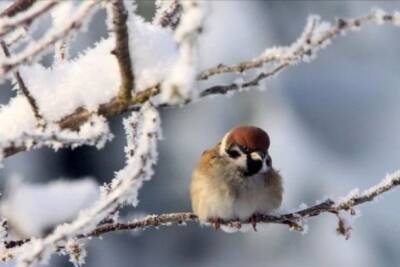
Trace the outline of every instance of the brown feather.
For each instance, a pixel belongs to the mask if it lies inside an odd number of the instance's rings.
[[[268,135],[265,131],[260,128],[252,126],[239,126],[230,130],[226,141],[226,146],[228,147],[235,144],[243,147],[247,147],[250,152],[255,151],[267,151],[270,145],[270,140]]]

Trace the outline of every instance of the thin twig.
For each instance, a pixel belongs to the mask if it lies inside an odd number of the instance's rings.
[[[2,37],[12,31],[21,26],[25,26],[31,24],[33,20],[41,16],[57,5],[59,3],[58,0],[48,0],[45,2],[41,2],[44,3],[41,7],[37,9],[32,10],[28,10],[24,16],[16,18],[11,19],[7,18],[11,16],[9,16],[0,20],[0,37]],[[17,13],[13,13],[14,16]],[[23,10],[18,10],[21,11]]]
[[[34,44],[30,46],[23,51],[4,61],[0,65],[0,77],[6,74],[19,66],[24,63],[32,61],[36,56],[47,49],[58,41],[64,38],[70,34],[74,29],[79,29],[85,19],[95,6],[99,4],[102,1],[87,0],[81,3],[73,18],[61,28],[57,31],[51,32]]]
[[[350,192],[348,196],[336,202],[328,199],[318,204],[297,211],[279,215],[269,215],[265,214],[259,215],[254,218],[246,220],[221,220],[220,224],[230,227],[240,229],[243,224],[266,223],[271,223],[287,225],[296,230],[302,230],[300,223],[306,219],[311,217],[315,217],[323,213],[330,213],[337,214],[341,211],[348,211],[359,205],[372,201],[378,196],[393,189],[400,184],[400,170],[388,175],[377,184],[359,194]],[[173,213],[154,215],[150,215],[140,219],[125,223],[119,222],[104,224],[99,226],[92,231],[86,234],[80,234],[76,238],[87,238],[96,236],[100,236],[107,233],[129,230],[144,230],[153,227],[179,225],[192,222],[198,223],[198,219],[196,215],[190,212]],[[5,243],[7,248],[20,246],[30,241],[29,238],[25,240],[20,240],[8,241]]]
[[[175,30],[179,22],[182,11],[182,7],[178,0],[171,0],[168,6],[166,6],[167,2],[160,0],[159,1],[159,5],[156,15],[153,20],[153,23],[161,26],[165,28],[170,27]]]
[[[0,14],[0,18],[5,17],[12,17],[17,14],[31,7],[37,0],[15,0],[13,3],[2,12]]]
[[[39,126],[43,126],[44,121],[36,101],[28,89],[19,71],[15,71],[14,74],[16,80],[19,88],[24,96],[25,96],[27,100],[30,105],[35,117],[37,120]],[[0,44],[6,57],[10,58],[10,53],[8,48],[5,42],[1,40]]]
[[[112,5],[112,9],[113,23],[116,42],[116,45],[112,53],[116,56],[118,63],[121,80],[121,83],[118,94],[117,99],[127,104],[131,98],[131,93],[134,88],[134,81],[133,68],[130,55],[129,48],[129,38],[130,38],[127,25],[128,13],[124,5],[123,0],[112,0],[110,4]]]

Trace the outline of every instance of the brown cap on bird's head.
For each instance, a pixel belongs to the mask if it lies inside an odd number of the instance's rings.
[[[251,151],[265,151],[269,148],[270,144],[270,140],[268,135],[265,131],[260,128],[252,126],[239,126],[231,129],[227,134],[225,143],[226,147],[233,145],[238,145],[243,147],[247,147]]]

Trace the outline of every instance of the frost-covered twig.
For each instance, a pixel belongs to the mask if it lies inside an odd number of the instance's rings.
[[[19,88],[19,89],[26,98],[31,107],[32,111],[33,111],[34,115],[38,122],[38,126],[42,126],[44,122],[42,115],[41,117],[40,111],[35,99],[34,98],[31,94],[26,85],[19,71],[15,71],[14,76]],[[6,43],[4,41],[0,41],[0,44],[4,53],[6,57],[10,57],[10,53]]]
[[[121,80],[121,83],[117,99],[125,103],[131,99],[131,93],[134,88],[134,82],[133,67],[131,57],[129,50],[129,38],[133,38],[129,34],[127,25],[128,13],[125,6],[123,0],[110,0],[110,6],[111,4],[109,15],[112,16],[113,28],[115,35],[116,45],[112,53],[116,56],[118,63]]]
[[[197,55],[197,45],[198,35],[202,30],[209,3],[195,0],[187,0],[179,2],[183,7],[183,12],[178,26],[175,32],[175,39],[179,46],[179,54],[173,67],[167,78],[162,85],[161,96],[162,102],[170,104],[178,104],[197,97],[198,94],[196,89]]]
[[[49,0],[45,1],[41,1],[35,6],[29,9],[23,13],[17,15],[13,13],[15,16],[11,18],[11,15],[0,19],[0,38],[7,34],[11,31],[16,29],[21,26],[25,26],[32,23],[33,20],[39,17],[44,14],[57,5],[59,0]]]
[[[48,49],[54,44],[58,41],[64,38],[68,35],[74,30],[80,28],[83,22],[96,5],[97,5],[102,1],[91,0],[87,0],[82,2],[76,12],[68,22],[62,27],[52,30],[48,33],[40,40],[30,45],[21,52],[17,54],[10,58],[6,59],[0,63],[0,77],[3,76],[20,65],[24,63],[29,62],[39,54]]]
[[[72,131],[67,129],[61,131],[57,124],[49,124],[42,128],[37,128],[35,131],[23,134],[14,140],[0,141],[0,151],[3,150],[5,154],[10,153],[9,149],[13,149],[18,150],[19,148],[32,149],[37,149],[45,146],[50,147],[57,151],[62,148],[68,147],[73,149],[85,145],[95,146],[100,149],[104,146],[107,141],[111,140],[113,136],[110,132],[107,122],[103,117],[92,116],[91,119],[81,126],[78,131]]]
[[[250,88],[257,85],[261,80],[276,75],[290,66],[295,63],[300,63],[302,59],[310,59],[310,56],[315,57],[317,50],[325,45],[332,39],[340,34],[350,30],[355,30],[359,29],[368,22],[379,24],[383,22],[390,22],[395,25],[400,25],[400,12],[394,12],[390,14],[382,11],[375,11],[368,15],[353,19],[338,19],[335,25],[320,21],[317,17],[313,16],[309,18],[307,26],[298,41],[288,47],[268,49],[252,63],[252,60],[233,65],[229,67],[213,68],[202,72],[196,77],[199,79],[231,71],[240,72],[248,69],[260,67],[265,62],[269,60],[275,59],[275,64],[269,69],[260,73],[248,81],[236,82],[226,85],[213,85],[201,91],[200,97],[237,91],[243,88]],[[98,114],[108,117],[133,109],[137,110],[144,103],[160,93],[160,85],[158,84],[142,91],[135,93],[129,103],[122,104],[114,98],[107,103],[100,105],[98,110]],[[75,112],[67,116],[59,121],[60,128],[76,129],[83,123],[88,120],[93,113],[83,108],[78,108]],[[12,147],[2,152],[6,158],[25,149]],[[188,103],[192,101],[188,99],[183,103]]]
[[[381,10],[376,10],[367,15],[352,19],[339,18],[335,24],[331,25],[329,22],[321,21],[319,16],[314,15],[310,16],[303,32],[297,41],[288,47],[274,47],[266,50],[259,56],[251,60],[241,62],[237,64],[227,66],[223,64],[218,65],[201,72],[198,76],[198,80],[205,80],[213,76],[226,73],[242,73],[250,69],[259,68],[268,63],[278,63],[278,66],[287,66],[295,64],[304,59],[309,60],[314,58],[319,49],[323,48],[330,43],[331,40],[340,34],[344,34],[348,31],[357,31],[363,26],[368,23],[374,23],[379,25],[385,22],[392,23],[393,25],[400,26],[400,12],[388,13]]]
[[[0,14],[0,18],[7,17],[5,16],[11,17],[31,7],[37,0],[15,0],[14,2],[3,11]]]
[[[72,239],[79,235],[86,234],[90,232],[119,205],[124,204],[131,204],[136,206],[138,201],[137,198],[138,192],[144,181],[149,180],[153,173],[152,167],[157,158],[156,142],[160,133],[159,120],[159,116],[157,110],[147,102],[138,114],[133,113],[127,122],[138,119],[140,123],[136,153],[131,157],[127,158],[125,167],[117,173],[110,186],[106,188],[98,201],[90,208],[81,212],[77,219],[70,223],[58,226],[53,232],[43,239],[33,239],[28,243],[24,245],[26,248],[17,255],[17,267],[29,266],[33,263],[39,261],[44,261],[61,246],[64,247]],[[130,127],[130,123],[125,123],[126,127]],[[127,128],[128,134],[131,129]]]
[[[287,225],[293,229],[301,231],[305,230],[302,225],[304,220],[308,218],[317,216],[323,213],[332,213],[340,216],[339,212],[346,211],[351,211],[354,207],[364,203],[372,201],[378,196],[388,191],[393,189],[400,184],[400,170],[387,175],[380,183],[379,183],[360,193],[356,190],[351,191],[347,196],[335,202],[329,199],[318,204],[289,213],[278,215],[272,215],[260,214],[251,219],[242,221],[236,220],[220,221],[220,225],[224,225],[236,229],[240,229],[244,224],[267,223],[271,223]],[[107,233],[128,230],[144,230],[153,227],[177,225],[182,225],[189,222],[198,222],[197,216],[190,212],[179,212],[177,213],[172,213],[146,216],[146,217],[129,222],[118,222],[103,224],[86,233],[77,235],[76,238],[86,238],[96,236],[100,236]],[[17,240],[4,242],[7,249],[19,246],[31,241],[28,239],[26,240]],[[349,227],[345,225],[344,221],[340,219],[339,224],[342,228],[337,230],[345,229],[343,234],[347,235]]]
[[[182,11],[182,7],[178,0],[157,0],[156,3],[156,13],[153,19],[153,24],[161,25],[163,27],[170,27],[173,29],[175,29],[179,23],[180,18]]]

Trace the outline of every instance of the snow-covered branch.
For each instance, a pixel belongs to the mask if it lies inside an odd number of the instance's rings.
[[[15,0],[14,2],[3,11],[0,14],[0,18],[7,17],[11,17],[31,7],[37,0]]]
[[[32,8],[28,9],[26,12],[17,14],[15,13],[11,13],[5,17],[0,19],[0,38],[7,34],[13,30],[17,29],[18,27],[25,26],[32,23],[34,19],[35,19],[46,13],[51,9],[58,4],[58,0],[48,0],[46,1],[39,1],[37,5]]]
[[[21,52],[10,57],[0,62],[0,77],[3,76],[12,70],[24,63],[31,62],[33,58],[34,58],[41,53],[49,49],[51,45],[64,38],[68,35],[74,30],[79,29],[82,25],[84,21],[93,10],[93,8],[101,2],[94,0],[86,0],[80,4],[79,8],[69,21],[62,27],[52,30],[43,37],[38,41],[31,44]]]
[[[400,185],[400,170],[388,175],[377,184],[367,189],[360,193],[356,190],[352,190],[347,196],[335,201],[328,199],[312,206],[287,213],[277,215],[259,214],[245,221],[233,220],[226,221],[220,220],[217,226],[229,231],[242,229],[240,228],[250,226],[256,231],[256,224],[270,223],[287,225],[292,229],[298,231],[307,231],[305,220],[311,217],[315,217],[323,213],[329,213],[337,215],[339,218],[338,227],[344,223],[340,215],[341,212],[350,212],[351,215],[355,215],[354,207],[372,201],[378,196]],[[79,239],[100,236],[107,233],[130,230],[144,230],[153,227],[180,225],[184,225],[191,222],[198,223],[197,216],[190,212],[179,212],[174,213],[150,215],[128,222],[115,222],[103,224],[84,234],[80,234],[75,237]],[[8,249],[24,245],[30,242],[28,238],[27,240],[9,240],[4,243],[5,248]],[[215,222],[210,222],[211,225],[215,227]],[[346,235],[349,233],[341,233]]]
[[[29,103],[31,107],[35,117],[38,121],[38,125],[41,125],[43,122],[43,118],[41,115],[35,99],[33,97],[27,87],[19,71],[15,71],[14,76],[15,79],[18,85],[19,89],[26,98]],[[0,44],[4,53],[6,57],[10,57],[10,53],[6,43],[4,41],[0,41]]]
[[[175,32],[175,39],[179,46],[179,53],[175,63],[172,68],[171,72],[161,86],[161,96],[162,102],[173,104],[178,104],[197,97],[196,84],[197,60],[197,46],[198,36],[202,29],[209,3],[195,0],[186,0],[179,3],[182,5],[183,12],[178,26]]]
[[[180,18],[182,10],[182,7],[178,0],[156,0],[156,13],[153,19],[153,24],[160,25],[163,27],[170,27],[173,29],[175,29],[179,23]]]
[[[69,242],[73,241],[76,236],[84,235],[92,231],[102,221],[119,206],[128,204],[136,206],[138,202],[137,198],[138,192],[144,181],[149,180],[153,173],[152,167],[157,158],[156,142],[160,134],[159,117],[157,110],[148,103],[142,107],[141,111],[137,114],[133,113],[131,117],[124,122],[128,137],[136,137],[136,141],[128,140],[127,151],[135,143],[135,149],[134,153],[127,153],[126,166],[118,172],[110,184],[104,187],[101,198],[90,208],[81,212],[77,219],[70,223],[58,226],[51,234],[42,239],[33,239],[24,245],[25,249],[15,256],[17,259],[17,267],[29,266],[33,263],[39,261],[46,261],[50,255],[61,247],[65,247]],[[132,125],[136,126],[132,129]]]
[[[296,42],[286,47],[275,47],[267,49],[260,55],[254,59],[227,66],[228,65],[221,64],[201,72],[198,76],[198,80],[206,80],[213,76],[228,73],[236,73],[240,74],[251,69],[261,69],[258,75],[246,81],[224,85],[217,85],[209,88],[202,91],[202,96],[213,94],[223,94],[233,90],[238,90],[258,85],[260,81],[275,75],[290,66],[296,65],[302,61],[309,62],[316,58],[319,50],[329,45],[334,38],[349,32],[359,31],[364,26],[369,23],[380,25],[385,23],[389,23],[396,26],[400,26],[400,12],[387,13],[381,10],[376,10],[367,15],[356,18],[350,19],[341,18],[337,19],[335,25],[325,21],[321,21],[320,17],[315,15],[310,16],[303,32]]]
[[[353,32],[360,29],[368,23],[374,23],[380,25],[386,22],[395,25],[400,25],[400,12],[387,13],[379,10],[372,12],[368,15],[352,19],[338,19],[335,25],[320,20],[319,16],[310,16],[304,31],[295,43],[287,47],[274,48],[266,49],[263,54],[252,60],[242,62],[238,64],[230,66],[220,65],[201,72],[196,76],[199,82],[212,76],[222,74],[229,72],[241,72],[255,68],[263,70],[254,77],[243,81],[225,85],[213,85],[207,88],[200,90],[200,98],[205,97],[210,95],[223,94],[230,92],[240,91],[241,89],[255,87],[262,80],[276,75],[290,66],[315,58],[319,50],[329,44],[332,39],[346,32]],[[99,105],[97,112],[100,115],[107,117],[113,116],[129,110],[137,110],[144,103],[161,93],[160,84],[156,84],[145,89],[142,89],[135,93],[127,103],[122,103],[114,98],[105,103]],[[76,111],[66,116],[58,121],[61,129],[78,129],[80,125],[89,119],[94,113],[80,106]],[[23,147],[11,147],[4,149],[3,154],[6,157],[27,149]],[[270,67],[265,70],[265,63],[269,63]],[[192,99],[186,99],[185,103],[190,103]]]

